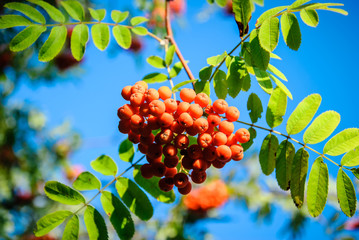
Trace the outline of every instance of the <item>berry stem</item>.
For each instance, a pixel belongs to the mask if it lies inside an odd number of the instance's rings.
[[[237,120],[236,122],[253,127],[267,131],[271,132],[284,137],[291,140],[296,143],[321,156],[321,157],[326,159],[339,167],[345,168],[347,170],[351,171],[351,169],[345,167],[339,166],[341,165],[337,163],[329,158],[325,155],[312,148],[301,142],[295,139],[288,135],[282,133],[275,130],[263,127],[249,123]]]
[[[171,24],[170,13],[170,7],[169,2],[170,1],[166,0],[165,5],[165,23],[167,34],[166,38],[174,45],[175,49],[175,51],[187,74],[190,80],[194,80],[195,79],[193,74],[190,69],[181,52],[174,38]],[[192,82],[193,87],[194,89],[194,82]]]
[[[117,178],[121,177],[122,176],[130,170],[142,160],[146,157],[145,156],[144,154],[142,157],[135,162],[133,163],[126,169],[120,174],[116,176],[115,177],[115,178],[106,185],[99,190],[93,197],[77,210],[72,214],[75,215],[79,212],[84,208],[90,204],[93,200],[107,188],[115,182],[116,182]]]
[[[166,63],[166,67],[168,74],[169,80],[171,87],[171,91],[174,87],[174,86],[172,78],[170,76],[170,68]],[[166,42],[165,47],[165,51],[167,54],[168,48],[168,42]],[[173,94],[173,98],[176,102],[176,96],[174,91]]]

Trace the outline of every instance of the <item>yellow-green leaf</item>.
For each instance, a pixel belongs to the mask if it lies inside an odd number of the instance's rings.
[[[315,27],[318,25],[319,21],[319,17],[317,12],[315,11],[317,10],[306,9],[302,9],[300,12],[301,19],[302,19],[304,23],[308,25],[308,26]]]
[[[278,147],[279,143],[277,137],[274,135],[270,134],[269,133],[263,141],[259,155],[259,159],[262,171],[265,175],[269,175],[274,171],[276,163],[276,154]]]
[[[359,129],[357,128],[348,128],[350,129],[346,129],[341,132],[337,134],[328,141],[324,147],[323,153],[326,154],[333,156],[337,156],[347,152],[354,149],[355,147],[359,146]]]
[[[65,21],[65,17],[62,13],[62,12],[57,9],[57,8],[50,4],[44,1],[38,0],[26,0],[28,1],[39,6],[45,10],[52,19],[56,22],[64,23]]]
[[[84,10],[82,6],[78,1],[73,0],[69,0],[67,1],[62,1],[60,2],[61,4],[69,15],[74,19],[79,21],[83,21],[84,19],[84,14],[85,16]]]
[[[285,115],[287,104],[287,97],[286,95],[280,88],[276,87],[273,91],[269,100],[269,101],[266,113],[266,121],[268,125],[270,128],[274,128],[278,126],[282,123],[283,119],[284,114]]]
[[[308,163],[309,155],[307,151],[303,148],[300,148],[296,153],[293,160],[290,186],[291,194],[293,201],[297,208],[301,208],[303,204],[304,200],[304,196],[305,184],[308,168]]]
[[[45,235],[58,226],[62,223],[65,219],[73,214],[71,211],[65,210],[60,210],[62,211],[57,211],[53,213],[47,215],[41,218],[37,221],[34,233],[36,237],[40,237]]]
[[[16,35],[11,41],[9,46],[11,51],[16,52],[22,51],[26,49],[32,45],[41,35],[42,33],[46,31],[47,27],[37,25],[33,25],[26,28]]]
[[[281,20],[281,27],[284,40],[288,47],[292,49],[297,51],[299,49],[301,42],[301,34],[299,25],[298,21],[296,17],[293,13],[289,13],[287,12],[282,15]]]
[[[130,30],[123,26],[119,25],[114,27],[113,27],[112,31],[116,41],[122,48],[127,49],[131,46],[132,40],[132,38]]]
[[[77,61],[79,61],[82,59],[85,52],[87,41],[88,43],[89,35],[89,29],[87,25],[83,24],[78,24],[80,25],[76,25],[73,29],[71,37],[71,48],[72,54]]]
[[[356,202],[357,202],[355,190],[353,184],[351,180],[348,176],[343,170],[341,167],[338,172],[337,179],[337,195],[339,204],[341,209],[348,217],[352,217],[355,213],[356,209]]]
[[[18,2],[11,2],[6,4],[5,3],[4,7],[17,11],[21,12],[22,13],[34,21],[45,25],[46,21],[43,15],[37,10],[33,7],[27,4],[22,3]]]
[[[272,17],[264,21],[259,31],[259,35],[258,36],[262,47],[269,52],[272,52],[276,47],[278,43],[279,37],[279,19],[276,17]]]
[[[283,140],[285,141],[282,141],[278,148],[276,155],[276,177],[278,184],[280,188],[286,191],[289,190],[291,181],[292,165],[295,153],[295,149],[293,144],[287,140]]]
[[[346,154],[345,154],[341,160],[341,164],[342,166],[346,166],[350,167],[357,166],[359,165],[359,147],[356,148],[350,151]]]
[[[91,30],[91,34],[95,45],[99,50],[104,51],[107,47],[109,43],[110,37],[109,26],[105,24],[101,23],[100,24],[96,24],[92,26]]]
[[[47,62],[51,60],[59,54],[62,49],[62,48],[65,43],[67,34],[67,30],[65,26],[56,26],[54,27],[53,27],[47,40],[46,40],[44,44],[39,51],[39,60],[43,62]]]

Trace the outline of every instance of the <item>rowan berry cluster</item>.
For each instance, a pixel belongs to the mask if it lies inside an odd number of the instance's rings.
[[[124,87],[121,94],[124,99],[131,102],[119,108],[117,114],[120,119],[118,128],[121,133],[128,134],[128,140],[138,145],[139,151],[146,155],[148,163],[141,166],[141,172],[143,177],[148,179],[154,176],[163,178],[159,181],[159,188],[164,191],[170,191],[175,185],[181,194],[188,194],[192,188],[190,180],[194,183],[199,184],[204,182],[207,176],[205,171],[211,166],[221,168],[232,159],[239,162],[243,157],[243,148],[239,143],[249,142],[250,135],[247,129],[240,129],[235,132],[233,122],[239,118],[240,113],[236,107],[229,107],[226,101],[219,99],[210,106],[210,98],[204,93],[196,94],[194,90],[185,88],[180,91],[180,97],[182,101],[176,101],[171,98],[172,92],[168,87],[162,86],[157,90],[152,88],[148,89],[147,83],[141,81],[132,86]],[[189,136],[197,136],[197,144],[190,144]]]

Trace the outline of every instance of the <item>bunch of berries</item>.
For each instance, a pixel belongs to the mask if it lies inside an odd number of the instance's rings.
[[[232,159],[239,162],[243,157],[243,148],[239,143],[245,143],[249,141],[250,135],[247,129],[239,129],[233,135],[234,129],[233,122],[239,118],[239,110],[235,107],[229,107],[226,101],[219,99],[210,106],[210,98],[204,93],[196,94],[194,90],[185,88],[180,91],[180,97],[183,102],[171,99],[172,91],[164,85],[157,90],[148,87],[145,82],[141,81],[132,86],[125,86],[122,91],[122,97],[131,102],[119,108],[117,114],[120,119],[118,128],[121,133],[128,134],[128,140],[138,145],[139,151],[146,155],[148,163],[141,166],[142,177],[149,179],[154,176],[163,178],[159,181],[159,188],[164,191],[170,191],[175,185],[181,194],[188,194],[192,188],[191,182],[199,184],[204,182],[206,178],[206,170],[212,165],[216,168],[221,168]],[[188,135],[197,137],[197,144],[191,144]]]

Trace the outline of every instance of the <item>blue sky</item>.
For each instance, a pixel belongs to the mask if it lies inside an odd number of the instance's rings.
[[[81,72],[68,76],[70,81],[57,84],[33,88],[25,82],[15,94],[12,99],[22,99],[34,104],[47,114],[49,126],[55,126],[68,118],[84,139],[84,145],[72,158],[74,164],[82,163],[88,170],[90,161],[104,153],[116,159],[118,144],[126,137],[117,132],[117,108],[125,103],[120,94],[123,87],[142,79],[145,74],[156,71],[143,60],[150,55],[163,55],[163,51],[158,47],[157,42],[147,37],[142,60],[134,57],[134,55],[124,51],[114,55],[109,52],[112,48],[104,52],[98,51],[91,42],[87,50]],[[331,12],[319,11],[319,26],[315,28],[308,27],[300,21],[302,33],[302,44],[298,52],[291,50],[285,45],[281,35],[279,45],[274,52],[283,59],[270,62],[285,74],[290,82],[286,84],[295,99],[288,101],[287,116],[293,111],[295,107],[303,98],[312,93],[319,93],[323,98],[319,113],[329,110],[338,111],[342,117],[341,123],[335,133],[346,128],[359,126],[359,115],[356,105],[359,99],[359,77],[357,73],[359,50],[357,46],[359,33],[356,24],[359,20],[359,5],[358,1],[341,0],[350,15],[344,16]],[[205,0],[190,1],[185,16],[178,22],[174,23],[175,36],[185,58],[189,60],[189,65],[196,77],[200,69],[206,66],[206,59],[211,56],[220,54],[224,51],[230,51],[239,41],[238,32],[235,22],[219,10],[213,13],[207,22],[198,21],[198,13],[208,7]],[[233,234],[238,234],[238,229],[243,229],[242,237],[253,239],[279,239],[278,233],[287,214],[277,208],[273,224],[259,227],[250,220],[250,214],[230,204],[223,209],[224,214],[230,214],[234,221],[224,224],[212,224],[208,225],[218,239],[232,239]],[[240,120],[250,121],[246,108],[246,102],[249,94],[254,91],[261,97],[264,107],[268,102],[268,96],[259,87],[254,78],[252,78],[252,87],[249,93],[241,93],[236,100],[228,98],[229,104],[238,107],[241,113]],[[116,3],[109,1],[99,1],[99,6],[111,9],[116,7],[122,11],[130,5],[129,0]],[[327,237],[314,221],[308,229],[305,238],[316,236],[327,239]],[[257,7],[252,19],[256,19],[263,11],[276,6],[278,1],[265,1],[265,7]],[[258,131],[258,136],[254,148],[258,149],[262,140],[267,133]],[[328,163],[330,174],[336,176],[337,167]],[[174,83],[188,79],[183,71]],[[318,144],[313,147],[321,152],[324,144]],[[285,123],[277,129],[285,133]],[[310,164],[317,157],[311,153]],[[128,166],[118,161],[120,169]],[[267,126],[263,118],[258,124]],[[299,134],[294,137],[301,140],[303,135]],[[284,5],[293,1],[279,1]],[[341,158],[332,158],[339,163]],[[250,24],[253,28],[254,21]],[[111,38],[111,43],[116,42]],[[110,8],[108,2],[112,2]]]

